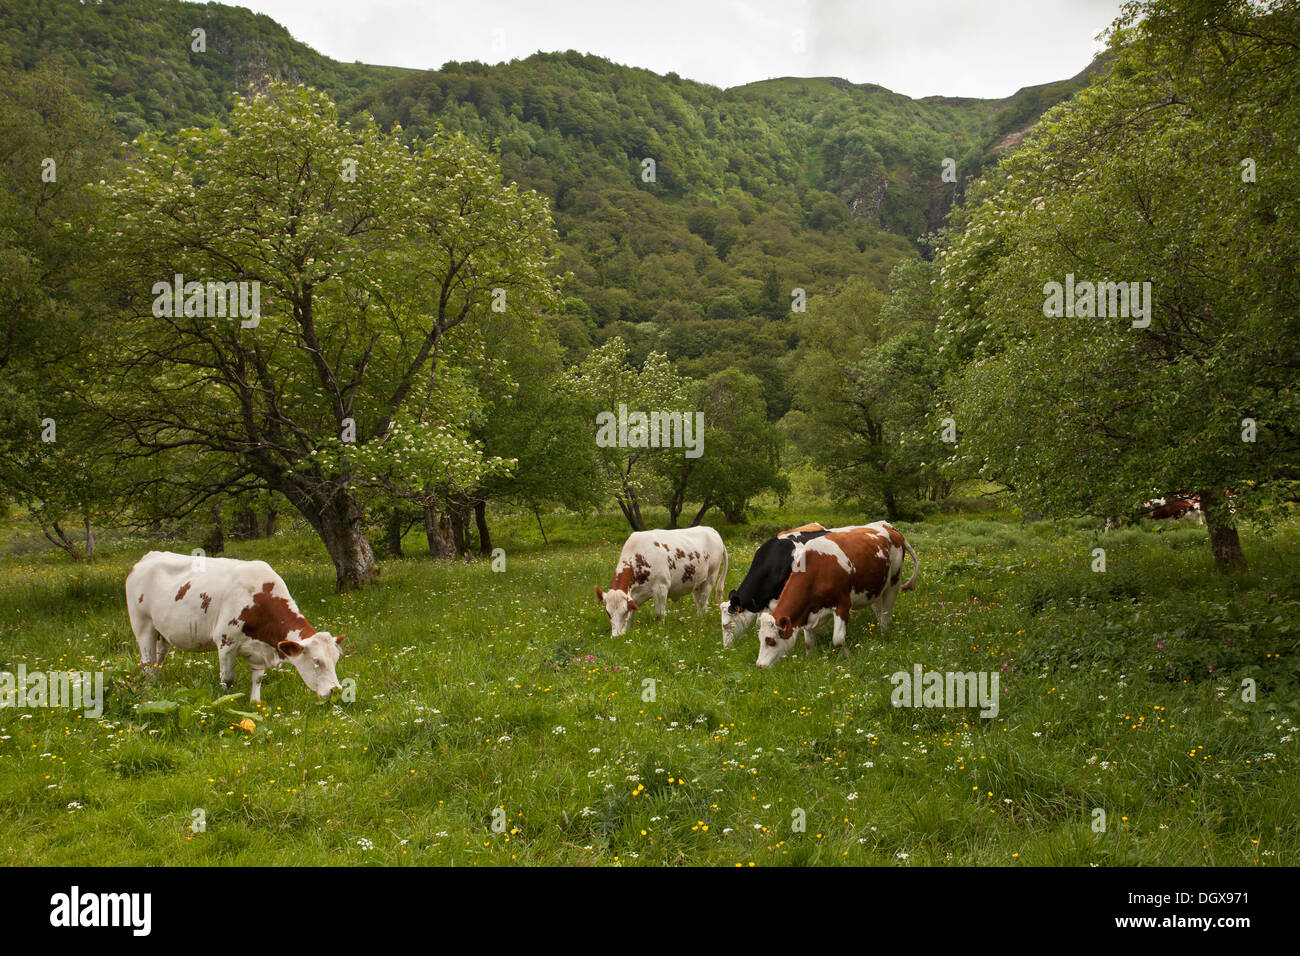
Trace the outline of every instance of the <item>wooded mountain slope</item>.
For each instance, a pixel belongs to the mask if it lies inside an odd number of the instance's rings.
[[[326,90],[348,117],[369,110],[386,128],[399,123],[410,137],[426,137],[440,126],[496,142],[507,174],[551,199],[562,242],[561,266],[570,272],[561,336],[572,359],[616,333],[625,337],[638,359],[654,348],[667,352],[688,373],[701,376],[728,366],[765,374],[776,386],[769,412],[778,417],[790,406],[780,361],[795,343],[788,319],[794,287],[813,295],[835,292],[849,276],[864,277],[881,290],[894,263],[924,247],[922,236],[937,228],[966,181],[999,154],[999,144],[1088,82],[1098,63],[1068,81],[1021,90],[1007,99],[909,98],[874,85],[855,85],[836,78],[774,79],[727,90],[574,52],[541,53],[505,64],[453,63],[428,71],[336,62],[295,40],[275,21],[242,8],[151,0],[113,0],[85,5],[13,0],[0,9],[0,63],[18,71],[53,65],[95,102],[126,141],[144,131],[225,121],[234,92],[281,78]],[[942,179],[945,157],[955,161],[956,183]],[[205,30],[205,53],[192,50],[194,29]],[[641,177],[646,158],[655,160],[655,181]]]

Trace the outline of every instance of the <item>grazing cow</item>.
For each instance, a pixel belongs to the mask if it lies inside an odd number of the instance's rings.
[[[220,676],[227,687],[234,683],[237,657],[247,658],[252,668],[251,702],[258,703],[264,671],[289,660],[313,691],[323,698],[341,688],[335,671],[344,637],[313,629],[299,611],[284,582],[266,562],[206,557],[151,551],[138,561],[127,576],[125,586],[130,622],[140,649],[142,664],[150,676],[156,675],[172,646],[185,650],[218,649]]]
[[[1204,522],[1200,494],[1176,493],[1168,498],[1159,498],[1146,502],[1142,506],[1147,518],[1154,520],[1178,520],[1186,518],[1200,525]]]
[[[1154,520],[1175,521],[1186,519],[1198,525],[1205,523],[1200,494],[1180,491],[1166,497],[1159,497],[1143,502],[1138,509],[1137,517]],[[1119,517],[1111,516],[1106,519],[1105,530],[1120,526],[1122,522]]]
[[[664,618],[668,598],[692,593],[701,614],[708,605],[711,592],[716,589],[718,599],[725,584],[728,562],[726,550],[720,535],[711,527],[697,526],[684,529],[643,531],[631,534],[623,546],[609,591],[595,586],[596,598],[604,607],[611,622],[611,636],[616,637],[625,634],[632,615],[646,599],[653,599],[656,619]]]
[[[807,648],[812,649],[813,630],[828,616],[834,615],[834,646],[843,647],[851,608],[872,604],[883,634],[887,631],[898,592],[914,589],[919,573],[919,558],[904,536],[885,521],[860,527],[834,530],[797,546],[789,577],[774,607],[759,614],[759,667],[769,666],[786,654],[793,645],[796,630],[803,629]],[[905,556],[910,554],[914,566],[912,576],[906,583],[900,583]]]
[[[760,612],[774,605],[790,573],[795,546],[827,533],[827,528],[817,523],[810,523],[781,533],[765,542],[757,549],[749,569],[739,587],[731,592],[720,606],[724,648],[729,648],[737,637],[742,636]]]

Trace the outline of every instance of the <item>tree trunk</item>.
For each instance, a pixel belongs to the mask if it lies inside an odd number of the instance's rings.
[[[706,497],[700,508],[695,515],[690,526],[697,526],[701,524],[705,515],[712,506],[710,498]],[[733,523],[731,519],[724,509],[724,516],[728,522]]]
[[[475,503],[474,509],[476,526],[479,539],[479,553],[485,556],[490,555],[492,551],[491,539],[486,517],[486,502],[481,500]]]
[[[452,538],[455,555],[463,555],[468,549],[466,533],[467,519],[467,510],[460,506],[454,506],[448,509],[450,518]]]
[[[435,559],[454,557],[456,552],[454,543],[452,539],[450,522],[445,512],[440,513],[436,507],[431,505],[425,505],[423,509],[425,529],[429,552],[429,557]]]
[[[400,558],[404,557],[402,549],[403,527],[403,517],[400,508],[394,507],[391,511],[388,519],[386,553],[390,557]]]
[[[42,525],[42,530],[48,540],[65,551],[75,560],[79,561],[83,559],[83,555],[62,529],[58,522],[52,522],[50,529]],[[51,528],[55,532],[51,535]]]
[[[204,551],[208,554],[216,555],[224,552],[224,535],[220,508],[214,504],[210,507],[210,513],[213,523],[213,528],[210,534],[203,544]]]
[[[90,519],[88,515],[84,518],[85,540],[85,557],[88,559],[93,557],[95,549],[95,540]]]
[[[358,588],[374,579],[379,572],[371,546],[361,526],[360,515],[355,509],[354,503],[349,499],[355,515],[346,513],[329,516],[321,525],[320,534],[336,566],[336,587],[339,592]]]
[[[618,501],[619,506],[630,525],[633,531],[644,531],[646,528],[639,509],[639,502],[633,497],[629,496],[627,499],[619,498]]]
[[[246,540],[259,538],[259,523],[256,513],[250,508],[242,507],[235,510],[232,515],[230,535],[235,538]]]
[[[1221,489],[1211,491],[1200,491],[1201,506],[1205,517],[1211,548],[1217,568],[1222,572],[1229,573],[1245,570],[1246,562],[1242,551],[1234,518]]]
[[[277,528],[277,521],[278,513],[274,507],[268,506],[265,515],[265,536],[269,538],[275,535]]]
[[[886,489],[882,491],[882,497],[885,505],[886,513],[886,519],[891,522],[898,521],[897,501],[894,492],[890,489]]]
[[[534,508],[534,514],[538,524],[543,540],[544,544],[549,545],[549,541],[545,532],[541,516],[540,509]]]
[[[336,568],[336,586],[339,591],[355,589],[377,577],[380,572],[373,551],[364,531],[361,510],[347,488],[338,487],[328,499],[324,491],[290,484],[279,489],[311,525],[327,548]]]

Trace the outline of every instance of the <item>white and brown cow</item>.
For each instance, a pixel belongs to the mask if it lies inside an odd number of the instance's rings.
[[[829,616],[834,618],[833,645],[843,647],[851,608],[872,604],[883,634],[887,631],[898,592],[915,588],[920,566],[915,552],[902,534],[885,521],[863,526],[836,530],[797,545],[789,576],[774,607],[759,614],[759,667],[771,666],[792,648],[799,629],[803,631],[807,648],[812,649],[813,630]],[[905,584],[900,581],[905,555],[913,557],[913,574]]]
[[[603,605],[611,623],[611,636],[616,637],[625,634],[632,614],[647,600],[653,600],[657,620],[665,617],[668,598],[692,593],[700,614],[708,607],[711,591],[720,599],[725,586],[728,558],[721,536],[711,527],[697,526],[684,529],[642,531],[631,534],[622,548],[609,590],[595,586],[596,599]]]
[[[1186,521],[1198,525],[1203,525],[1205,521],[1200,493],[1190,493],[1181,489],[1167,496],[1155,498],[1142,502],[1134,516],[1151,520],[1175,522]],[[1107,516],[1104,531],[1108,531],[1123,524],[1123,519],[1117,516]]]
[[[289,661],[315,693],[324,698],[341,687],[335,672],[344,637],[313,629],[300,612],[281,577],[267,563],[150,551],[137,562],[127,576],[125,586],[130,622],[140,649],[142,665],[150,676],[156,675],[172,646],[185,650],[218,650],[221,680],[228,686],[234,683],[237,658],[246,657],[252,668],[251,702],[259,702],[264,671]]]

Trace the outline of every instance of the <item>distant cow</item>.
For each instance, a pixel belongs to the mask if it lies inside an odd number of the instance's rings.
[[[758,614],[774,605],[789,575],[796,544],[806,542],[827,533],[827,529],[817,523],[810,523],[784,532],[766,541],[757,549],[749,569],[739,587],[731,592],[720,606],[724,647],[730,647],[736,638],[744,634]]]
[[[1136,517],[1154,520],[1171,521],[1188,520],[1196,524],[1204,524],[1204,516],[1200,494],[1180,491],[1165,497],[1159,497],[1143,502],[1136,513]],[[1105,530],[1120,526],[1123,522],[1118,516],[1111,516],[1106,519]]]
[[[1160,498],[1144,503],[1143,508],[1148,510],[1145,517],[1155,520],[1178,520],[1187,518],[1200,525],[1204,521],[1202,508],[1199,494],[1172,496],[1168,499]]]
[[[829,616],[834,615],[834,646],[843,647],[851,608],[872,604],[883,634],[887,631],[898,592],[914,588],[920,571],[916,553],[901,533],[884,521],[857,528],[837,529],[796,546],[791,572],[774,608],[759,614],[759,667],[768,667],[792,648],[797,630],[803,629],[807,647],[812,647],[812,630]],[[914,564],[912,576],[906,583],[900,583],[905,555],[910,555]]]
[[[312,690],[324,698],[341,687],[335,672],[344,637],[313,629],[299,611],[284,582],[266,562],[204,557],[152,551],[138,561],[127,576],[125,587],[130,623],[140,649],[142,664],[148,673],[155,676],[172,646],[185,650],[218,649],[220,676],[227,687],[234,683],[237,657],[247,658],[252,668],[251,702],[258,703],[264,671],[289,660]]]
[[[711,527],[697,526],[684,529],[643,531],[631,534],[623,546],[609,591],[595,586],[596,598],[604,607],[611,622],[611,636],[616,637],[625,634],[632,615],[646,600],[653,599],[656,619],[664,618],[668,598],[691,593],[701,614],[708,605],[711,592],[716,589],[718,600],[725,585],[728,561],[726,550],[720,535]]]

